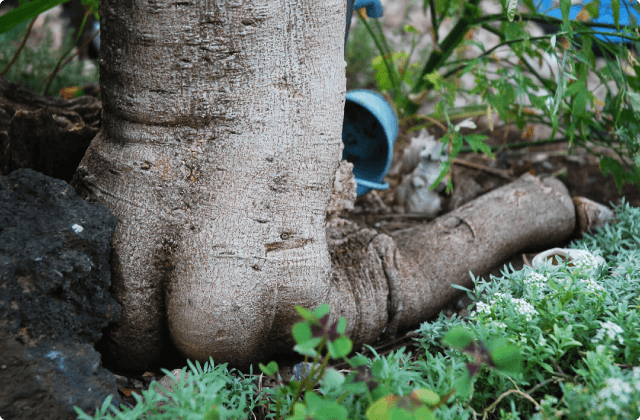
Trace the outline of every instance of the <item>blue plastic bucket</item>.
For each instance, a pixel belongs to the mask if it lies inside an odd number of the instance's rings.
[[[344,147],[342,158],[354,164],[353,172],[357,183],[357,195],[363,195],[371,189],[388,189],[388,184],[383,181],[391,166],[393,155],[393,146],[397,137],[399,128],[398,120],[392,108],[382,96],[374,92],[366,90],[355,90],[346,93],[345,111],[342,136]]]

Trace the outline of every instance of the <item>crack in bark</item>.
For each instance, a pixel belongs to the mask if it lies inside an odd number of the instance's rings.
[[[394,245],[380,244],[375,244],[379,259],[380,258],[387,282],[389,292],[387,312],[389,317],[389,321],[383,333],[383,337],[393,339],[397,332],[404,308],[402,296],[400,292],[400,282],[398,278],[396,263],[397,249]],[[392,242],[394,241],[389,237]]]
[[[266,253],[289,249],[298,248],[304,247],[308,242],[313,242],[313,239],[309,238],[307,239],[288,239],[285,241],[281,242],[265,243],[265,249]]]

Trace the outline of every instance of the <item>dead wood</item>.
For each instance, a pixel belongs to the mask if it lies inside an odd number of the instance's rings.
[[[0,77],[0,173],[5,175],[18,168],[30,168],[52,177],[70,181],[89,144],[100,128],[101,101],[96,98],[88,96],[66,100],[62,98],[41,96],[24,87]]]
[[[613,211],[605,205],[593,201],[584,197],[574,197],[573,202],[576,208],[577,224],[580,235],[581,234],[601,228],[606,224],[616,222],[616,217]]]
[[[333,277],[329,300],[336,318],[344,315],[348,321],[346,333],[358,344],[371,343],[383,333],[394,335],[396,330],[414,327],[434,315],[460,292],[450,285],[473,286],[469,271],[477,275],[484,274],[515,255],[527,250],[549,247],[566,241],[574,231],[576,220],[574,206],[567,189],[559,180],[552,178],[539,179],[527,173],[514,182],[492,191],[441,217],[430,223],[395,232],[390,236],[362,227],[348,220],[333,218],[327,221],[327,238],[332,259]]]

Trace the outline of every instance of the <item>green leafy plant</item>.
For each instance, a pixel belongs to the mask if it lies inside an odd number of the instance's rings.
[[[462,324],[487,342],[496,339],[520,349],[525,361],[519,374],[504,377],[495,371],[481,370],[474,379],[472,397],[466,406],[456,401],[460,411],[486,418],[494,413],[499,418],[522,419],[568,419],[635,418],[640,414],[640,386],[635,378],[640,377],[640,320],[638,314],[640,275],[640,231],[638,227],[640,211],[624,204],[616,209],[618,224],[606,226],[602,231],[574,243],[572,247],[601,255],[608,263],[600,266],[589,261],[571,266],[563,262],[557,265],[550,264],[516,271],[506,268],[501,279],[493,277],[489,283],[474,281],[475,287],[467,292],[474,301],[474,310],[466,320],[441,317],[434,322],[423,324],[418,342],[427,353],[426,360],[443,360],[448,369],[453,369],[465,360],[463,355],[444,349],[445,359],[440,358],[443,350],[439,341]],[[456,333],[462,346],[468,335]],[[512,364],[507,356],[500,363]]]
[[[245,418],[255,407],[259,397],[251,374],[247,375],[227,369],[227,364],[217,365],[211,360],[202,367],[198,362],[194,363],[188,362],[188,375],[182,375],[179,381],[166,370],[162,370],[165,374],[170,375],[175,381],[172,393],[161,387],[157,382],[153,382],[150,388],[140,396],[134,393],[137,404],[132,408],[121,406],[120,410],[111,404],[111,396],[106,399],[102,406],[98,408],[94,416],[89,416],[80,409],[75,407],[79,419],[83,420],[96,419],[140,419],[144,418],[163,419],[196,418],[204,420],[229,419]]]
[[[330,322],[329,305],[323,305],[311,311],[298,307],[302,319],[293,329],[297,352],[306,357],[299,379],[288,378],[274,361],[259,367],[275,381],[271,388],[259,390],[256,376],[228,370],[225,365],[205,364],[204,369],[190,363],[189,378],[183,378],[172,393],[159,393],[157,384],[144,391],[135,408],[113,407],[108,399],[92,418],[78,410],[80,419],[196,418],[355,419],[373,420],[403,418],[451,420],[481,419],[588,420],[637,418],[640,413],[640,253],[640,210],[625,203],[615,209],[617,222],[572,244],[571,248],[584,250],[604,258],[605,265],[589,258],[573,265],[562,261],[516,270],[506,266],[501,277],[483,283],[474,278],[475,289],[466,291],[473,301],[468,318],[439,316],[436,320],[423,323],[415,340],[417,351],[413,354],[401,348],[382,355],[369,346],[371,358],[360,354],[349,357],[352,345],[344,335],[345,321]],[[343,362],[347,369],[337,371],[333,362]],[[166,403],[160,411],[158,402]]]
[[[86,7],[86,11],[75,41],[68,35],[62,46],[63,53],[56,59],[49,51],[51,44],[50,33],[47,33],[45,41],[40,45],[37,51],[23,50],[37,16],[41,13],[67,1],[53,0],[37,0],[30,2],[20,1],[21,5],[0,17],[0,41],[5,48],[0,53],[0,75],[11,81],[18,81],[41,93],[46,94],[52,91],[57,92],[64,88],[89,82],[97,82],[98,78],[97,69],[85,75],[84,64],[74,59],[93,39],[98,33],[94,33],[92,38],[86,41],[74,55],[70,55],[83,30],[89,14],[93,14],[98,20],[98,0],[81,0]],[[18,46],[13,45],[16,38],[23,38]],[[74,96],[82,95],[82,89],[77,89]],[[26,21],[32,19],[28,27]],[[29,65],[31,70],[27,71]]]
[[[21,23],[35,18],[40,14],[49,10],[61,4],[65,3],[70,0],[36,0],[30,1],[20,0],[20,6],[8,12],[0,17],[0,34],[10,31],[13,28]],[[99,20],[98,9],[98,0],[81,0],[83,5],[88,6],[90,13],[93,13],[96,19]]]
[[[528,147],[538,143],[568,142],[571,150],[579,146],[601,158],[601,169],[605,175],[612,174],[619,190],[624,183],[640,184],[640,147],[637,134],[640,130],[640,69],[635,58],[621,44],[607,44],[594,36],[600,34],[614,35],[637,44],[639,40],[637,21],[622,30],[617,23],[612,25],[591,22],[589,18],[598,16],[599,1],[585,6],[578,21],[568,21],[570,0],[560,0],[562,20],[538,14],[531,0],[522,1],[531,13],[518,13],[516,0],[501,0],[503,13],[486,15],[479,6],[479,0],[424,0],[422,9],[431,16],[430,33],[420,33],[415,27],[405,24],[398,32],[403,42],[410,42],[409,51],[394,51],[379,22],[359,15],[359,22],[365,27],[380,54],[371,60],[377,87],[394,105],[403,124],[409,124],[409,130],[416,130],[446,121],[446,134],[441,140],[450,145],[450,165],[460,151],[478,151],[477,142],[486,140],[480,132],[473,139],[461,134],[454,136],[451,119],[487,115],[491,124],[491,114],[496,112],[505,123],[515,123],[519,130],[531,124],[546,124],[554,130],[548,139],[500,147]],[[558,25],[559,33],[534,37],[529,34],[527,25],[534,22]],[[489,49],[467,35],[480,31],[486,31],[499,37],[499,44]],[[416,46],[426,35],[433,39],[426,58],[414,60]],[[471,103],[462,109],[453,107],[456,98],[471,98],[470,94],[480,98],[481,103]],[[592,48],[595,43],[607,59],[602,69],[596,69],[596,61]],[[599,78],[597,87],[606,90],[604,101],[594,96],[589,77]],[[436,102],[434,112],[428,115],[418,114],[419,109],[426,102]],[[455,22],[444,39],[439,39],[439,29],[447,21]],[[460,78],[468,74],[475,80],[474,87],[466,88],[459,83]],[[472,58],[462,58],[461,51],[474,47],[480,53]],[[557,69],[546,77],[539,69],[546,62]],[[603,146],[614,152],[615,158],[599,151],[593,146]],[[619,1],[613,0],[614,14],[618,19]],[[635,1],[630,7],[639,8]],[[500,47],[500,56],[495,54]]]

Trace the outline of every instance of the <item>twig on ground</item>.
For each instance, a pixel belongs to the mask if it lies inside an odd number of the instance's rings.
[[[488,167],[483,165],[477,164],[463,160],[458,158],[454,158],[453,163],[459,165],[468,167],[484,171],[501,177],[510,181],[514,179],[513,174],[511,170],[505,170],[493,168]]]

